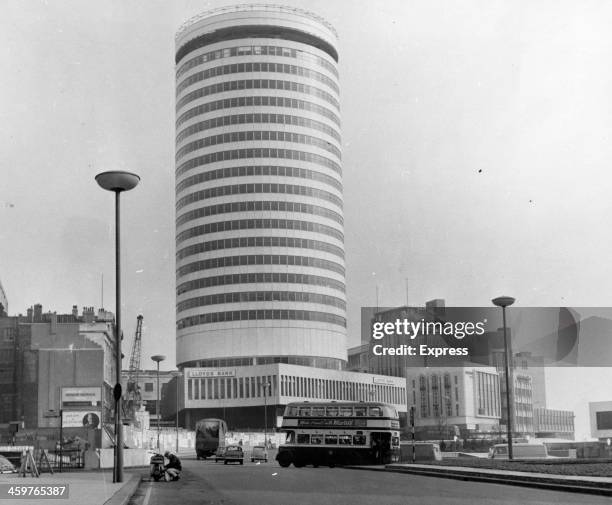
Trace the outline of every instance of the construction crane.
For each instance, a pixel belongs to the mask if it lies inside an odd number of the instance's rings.
[[[141,361],[142,328],[143,316],[138,314],[137,321],[136,330],[131,352],[126,388],[126,392],[124,398],[124,418],[133,422],[135,421],[135,413],[140,407],[142,403],[142,399],[139,384],[138,386]]]

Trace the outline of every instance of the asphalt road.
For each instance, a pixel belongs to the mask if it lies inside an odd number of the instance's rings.
[[[182,460],[184,469],[180,482],[143,482],[129,505],[333,505],[431,505],[522,504],[552,504],[556,505],[595,504],[612,504],[612,498],[581,494],[542,490],[522,487],[454,480],[442,478],[339,468],[282,468],[275,462],[256,464],[245,461],[244,465],[225,465],[211,461],[198,461],[194,460]]]

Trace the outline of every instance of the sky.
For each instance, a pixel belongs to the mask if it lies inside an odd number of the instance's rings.
[[[611,307],[612,235],[607,233],[612,189],[612,66],[612,3],[603,0],[522,2],[493,0],[282,1],[284,5],[306,8],[326,18],[339,32],[349,345],[359,344],[361,306],[421,305],[431,298],[445,298],[447,306],[488,306],[492,297],[507,294],[516,297],[518,306]],[[31,305],[42,302],[44,311],[70,312],[72,305],[114,308],[114,246],[113,195],[98,188],[93,177],[105,170],[129,170],[142,176],[141,185],[122,196],[123,327],[129,347],[139,313],[144,315],[143,357],[163,352],[169,358],[161,367],[174,368],[175,305],[174,244],[174,33],[192,15],[233,2],[137,0],[5,0],[0,10],[0,134],[3,142],[0,152],[0,279],[8,296],[10,314],[24,313]],[[567,371],[556,380],[552,392],[563,408],[563,383],[574,380]],[[591,400],[611,399],[606,392],[592,390]]]

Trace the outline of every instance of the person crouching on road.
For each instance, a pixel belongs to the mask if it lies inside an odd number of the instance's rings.
[[[164,452],[164,457],[168,459],[168,464],[164,466],[165,472],[165,481],[178,480],[180,477],[180,472],[182,469],[181,461],[177,456],[173,454],[168,451]]]

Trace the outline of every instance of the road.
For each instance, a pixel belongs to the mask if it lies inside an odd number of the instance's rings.
[[[403,474],[338,468],[280,468],[276,462],[256,464],[245,461],[244,466],[183,459],[183,471],[181,480],[177,482],[143,482],[129,505],[334,505],[414,505],[541,504],[567,505],[582,504],[612,504],[612,498],[580,494],[543,490],[514,486],[509,486]]]

